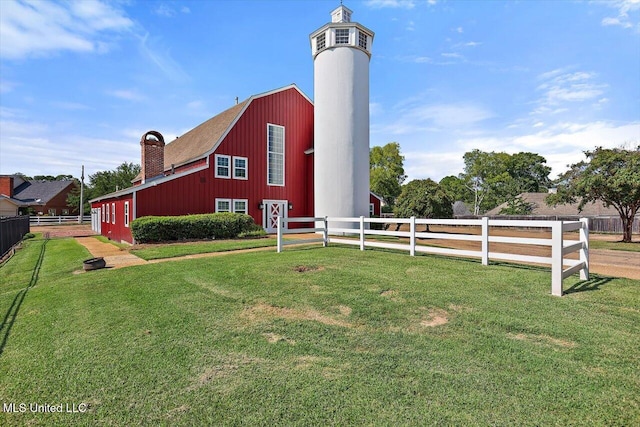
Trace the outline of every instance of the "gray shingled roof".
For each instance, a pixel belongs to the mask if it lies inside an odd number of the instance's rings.
[[[181,165],[200,158],[210,151],[249,101],[249,98],[217,115],[192,129],[183,135],[177,138],[165,146],[164,157],[164,171],[170,170],[172,165]],[[141,173],[134,178],[134,182],[143,178]]]
[[[66,189],[69,185],[75,182],[71,180],[62,180],[60,181],[28,181],[23,183],[15,189],[13,198],[21,202],[28,204],[45,204],[60,193]]]
[[[533,204],[533,210],[531,215],[538,216],[615,216],[619,216],[618,212],[612,207],[606,208],[602,202],[589,203],[585,205],[581,212],[578,211],[578,203],[570,204],[563,204],[555,206],[550,206],[546,204],[545,200],[549,193],[523,193],[519,195],[524,201]],[[507,206],[507,202],[487,212],[486,215],[491,216],[499,215],[501,210]]]

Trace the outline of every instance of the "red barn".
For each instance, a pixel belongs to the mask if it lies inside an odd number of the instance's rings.
[[[313,142],[314,108],[311,100],[294,85],[285,87],[251,97],[201,124],[165,146],[162,135],[153,131],[146,133],[141,140],[142,153],[141,174],[135,179],[132,187],[92,200],[93,227],[103,235],[118,241],[134,242],[128,225],[133,219],[144,216],[181,215],[229,211],[249,214],[269,232],[274,232],[277,216],[314,216],[313,188]],[[380,199],[371,195],[371,209],[373,214],[380,215]]]

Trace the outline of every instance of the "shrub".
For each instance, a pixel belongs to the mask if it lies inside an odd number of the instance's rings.
[[[26,233],[23,237],[23,240],[31,239],[35,237],[35,234],[28,232],[30,233]]]
[[[241,233],[254,231],[259,227],[250,215],[225,212],[221,213],[179,216],[151,216],[139,218],[131,222],[131,229],[132,235],[136,242],[142,243],[198,239],[221,239],[238,237]]]

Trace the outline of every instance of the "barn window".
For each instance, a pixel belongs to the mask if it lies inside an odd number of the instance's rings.
[[[326,44],[326,37],[324,33],[321,34],[316,37],[316,50],[319,51],[325,48]]]
[[[233,212],[235,213],[239,213],[248,214],[247,210],[248,200],[246,199],[234,199],[233,202]]]
[[[284,160],[285,128],[282,126],[268,124],[267,170],[268,176],[268,185],[284,186]]]
[[[105,221],[105,206],[103,203],[101,206],[101,219],[104,224]]]
[[[106,207],[106,223],[109,223],[110,221],[110,212],[109,205],[107,202]]]
[[[349,44],[349,29],[336,29],[336,44]]]
[[[231,212],[231,199],[222,199],[216,198],[215,201],[216,208],[216,212]]]
[[[367,34],[360,31],[359,34],[359,47],[365,49],[366,51],[367,47]]]
[[[233,156],[233,177],[236,179],[247,179],[248,177],[247,171],[248,159],[245,157],[237,157]]]
[[[130,202],[126,201],[124,203],[124,223],[125,227],[129,227],[129,203]]]
[[[369,217],[373,217],[375,214],[374,204],[372,203],[370,203],[369,206]]]
[[[112,224],[115,224],[116,222],[116,210],[115,203],[112,203],[111,207],[112,209]]]
[[[221,155],[215,154],[215,178],[231,178],[231,156],[225,155]]]

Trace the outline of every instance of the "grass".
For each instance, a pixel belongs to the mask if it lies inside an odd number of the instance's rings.
[[[259,252],[74,274],[88,254],[71,239],[31,240],[0,272],[0,316],[15,311],[10,302],[32,282],[33,272],[44,246],[44,256],[37,279],[24,298],[0,353],[0,395],[3,403],[89,404],[88,413],[0,413],[0,424],[5,425],[555,425],[638,425],[640,421],[640,351],[640,281],[597,277],[585,283],[570,277],[565,285],[569,292],[564,298],[551,297],[549,269],[495,265],[484,267],[473,261],[342,248],[289,249],[285,253]],[[0,341],[7,331],[6,318],[0,331]]]
[[[613,241],[607,241],[591,239],[589,243],[591,249],[604,249],[636,252],[640,252],[640,242],[630,242],[630,243],[619,241],[611,242]]]
[[[176,243],[152,245],[141,249],[133,249],[130,252],[145,260],[170,258],[205,253],[221,252],[264,247],[276,246],[276,239],[261,238],[259,239],[250,239],[228,240],[204,242],[182,243]]]

